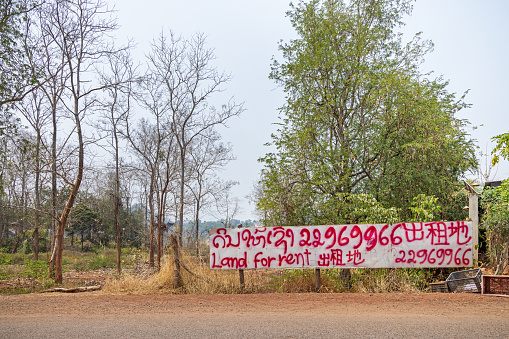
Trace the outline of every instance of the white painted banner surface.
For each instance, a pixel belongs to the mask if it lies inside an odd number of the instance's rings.
[[[291,268],[344,268],[365,267],[378,268],[401,267],[465,267],[472,266],[472,222],[454,221],[452,222],[427,222],[387,224],[277,227],[263,227],[232,229],[221,228],[210,230],[210,269],[268,269]]]

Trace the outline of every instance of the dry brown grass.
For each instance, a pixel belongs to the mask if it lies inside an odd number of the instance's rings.
[[[208,261],[204,259],[200,260],[184,251],[181,259],[194,274],[190,274],[182,266],[181,271],[183,286],[177,289],[173,287],[174,276],[173,265],[173,257],[169,255],[164,257],[163,264],[160,272],[146,269],[148,265],[143,263],[144,269],[136,269],[125,272],[122,276],[109,279],[103,289],[103,293],[140,294],[220,294],[277,292],[282,293],[302,293],[315,291],[314,269],[298,270],[245,270],[245,288],[241,289],[238,270],[211,270]],[[424,290],[427,286],[426,277],[422,270],[382,269],[352,269],[351,289],[344,287],[340,278],[338,269],[321,270],[321,285],[320,292],[367,292],[371,293],[388,292],[414,292]]]
[[[425,290],[427,286],[427,279],[425,271],[418,269],[404,269],[386,268],[384,269],[352,269],[352,291],[362,293],[376,293],[399,292],[417,292]]]
[[[239,272],[235,270],[211,270],[207,260],[197,260],[195,256],[184,254],[181,259],[194,274],[190,274],[181,266],[181,274],[184,286],[177,289],[173,287],[174,276],[173,265],[173,256],[165,256],[161,270],[153,274],[147,274],[147,270],[134,270],[136,273],[125,273],[121,276],[109,279],[103,289],[103,293],[144,294],[219,294],[248,293],[287,292],[307,291],[311,289],[303,286],[311,285],[306,274],[299,279],[297,275],[289,279],[284,277],[287,273],[295,270],[245,270],[245,285],[243,290],[240,285]]]
[[[198,261],[196,258],[189,255],[184,255],[181,259],[190,269],[196,275],[192,275],[181,267],[181,273],[184,286],[177,289],[173,287],[174,276],[173,263],[173,256],[165,256],[160,271],[153,274],[147,274],[147,270],[138,270],[134,273],[125,273],[121,277],[111,278],[103,288],[103,292],[108,293],[143,294],[171,294],[194,293],[208,294],[215,293],[239,293],[240,289],[237,271],[219,271],[210,270],[208,262]]]

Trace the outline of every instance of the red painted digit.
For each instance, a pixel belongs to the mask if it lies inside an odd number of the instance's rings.
[[[394,236],[395,231],[402,226],[401,222],[400,224],[397,224],[393,229],[391,233],[391,241],[392,245],[398,245],[402,243],[402,238],[398,236]]]
[[[377,230],[375,226],[371,226],[365,231],[364,236],[364,238],[367,242],[366,250],[369,251],[371,251],[377,244]]]
[[[339,233],[338,238],[338,245],[343,246],[347,245],[349,242],[349,238],[347,237],[342,237],[343,233],[347,228],[347,226],[343,226],[343,227]]]
[[[397,263],[405,263],[405,253],[402,249],[401,251],[400,249],[399,254],[402,254],[402,257],[400,258],[396,258],[395,261]]]
[[[332,239],[332,242],[326,248],[326,249],[330,249],[331,248],[335,245],[336,241],[336,231],[334,227],[330,227],[326,230],[325,235],[325,239]]]
[[[446,264],[448,265],[452,262],[453,258],[453,250],[451,249],[446,249],[445,252],[445,256],[450,256],[450,259],[448,263]]]
[[[455,252],[454,261],[456,265],[461,265],[461,260],[462,259],[458,258],[458,254],[461,250],[461,248],[457,248],[459,249]]]
[[[408,254],[410,255],[408,256],[412,256],[407,260],[407,263],[416,263],[415,256],[415,251],[411,250],[409,250]]]
[[[466,254],[471,251],[473,250],[470,248],[468,248],[468,250],[467,248],[463,254],[463,259],[462,257],[463,263],[466,266],[470,266],[470,259],[466,258]]]
[[[426,262],[427,260],[427,254],[428,254],[426,249],[422,249],[417,252],[417,257],[423,259],[419,264],[422,264]]]
[[[299,245],[300,246],[304,247],[305,246],[311,246],[310,238],[311,236],[309,229],[305,228],[302,228],[300,232],[300,236],[304,239],[300,240]]]
[[[429,253],[428,255],[428,259],[427,259],[430,264],[435,264],[436,260],[436,259],[431,257],[433,253],[435,250],[436,249],[432,249]]]
[[[314,229],[313,232],[313,236],[315,240],[315,241],[312,242],[312,246],[316,248],[317,247],[322,246],[326,243],[325,242],[321,242],[321,233],[319,229]]]
[[[442,259],[438,265],[442,265],[445,260],[445,250],[443,249],[438,249],[437,252],[437,259]]]
[[[363,240],[362,236],[362,232],[359,226],[355,225],[352,229],[350,233],[350,236],[353,238],[359,237],[359,242],[357,245],[353,246],[353,249],[358,249],[361,245]]]
[[[384,246],[389,244],[390,239],[386,236],[383,236],[383,232],[390,226],[386,225],[381,229],[379,236],[379,243]]]

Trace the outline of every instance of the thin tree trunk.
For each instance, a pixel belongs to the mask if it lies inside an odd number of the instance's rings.
[[[51,226],[51,242],[52,256],[50,260],[49,267],[49,277],[52,278],[54,277],[54,267],[55,263],[54,256],[56,253],[56,235],[58,222],[57,217],[57,183],[56,154],[57,132],[56,109],[56,103],[53,103],[52,108],[52,121],[53,125],[52,146],[52,163],[51,167],[52,173],[51,179],[52,185],[52,198],[51,202],[52,206],[52,214],[53,216]]]
[[[62,268],[63,246],[64,234],[66,222],[77,195],[83,177],[84,161],[84,145],[80,119],[79,114],[78,97],[75,97],[74,108],[74,114],[76,127],[76,131],[78,136],[78,145],[79,149],[78,160],[78,171],[75,183],[72,187],[71,192],[58,223],[57,237],[56,242],[55,278],[55,283],[60,284],[62,283]],[[76,92],[79,93],[79,88]]]
[[[185,153],[184,149],[181,149],[180,156],[181,164],[180,162],[181,167],[180,188],[180,192],[179,215],[179,225],[177,234],[178,236],[178,242],[180,247],[182,247],[183,241],[182,237],[183,235],[183,229],[184,207],[184,198],[185,176]],[[182,143],[184,142],[184,138],[182,138]]]
[[[34,260],[39,260],[39,224],[40,212],[39,214],[40,206],[40,141],[41,137],[39,129],[37,132],[36,153],[36,162],[35,185],[35,218],[34,241]]]
[[[200,255],[199,252],[199,218],[200,200],[198,196],[196,204],[195,227],[195,239],[196,253],[196,257],[198,260]]]
[[[166,163],[167,169],[166,167],[166,172],[165,183],[161,190],[161,194],[159,202],[158,219],[158,271],[160,270],[161,264],[161,259],[163,255],[163,246],[164,248],[163,239],[163,230],[162,226],[164,222],[165,209],[164,207],[166,204],[167,191],[170,180],[170,176],[169,175],[170,171],[170,167],[168,159],[169,159],[169,151],[168,153]]]
[[[115,178],[115,211],[114,209],[115,217],[116,233],[117,255],[117,273],[120,274],[121,272],[121,252],[120,229],[120,222],[119,218],[120,202],[120,191],[119,168],[119,161],[118,138],[116,128],[114,125],[115,150],[116,177]]]
[[[171,235],[171,244],[173,252],[174,270],[174,288],[180,288],[182,285],[182,281],[180,273],[180,269],[179,250],[178,239],[176,235]]]
[[[154,171],[153,171],[151,179],[149,196],[150,220],[150,224],[149,247],[149,267],[154,267],[154,225],[155,221],[154,210],[154,201],[153,194],[154,196],[155,175]]]
[[[159,208],[161,209],[158,214],[158,239],[157,258],[157,270],[160,271],[161,267],[162,247],[163,238],[163,234],[162,223],[163,223],[162,216],[162,206]]]
[[[0,201],[0,251],[1,249],[3,244],[3,240],[4,226],[5,225],[4,220],[4,216],[3,209],[4,211],[3,205]]]
[[[3,243],[3,236],[5,224],[5,217],[4,213],[5,209],[4,207],[2,195],[0,193],[0,250],[2,249]],[[3,171],[0,171],[0,183],[3,182]]]

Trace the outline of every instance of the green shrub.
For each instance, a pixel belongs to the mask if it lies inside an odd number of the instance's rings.
[[[34,278],[44,278],[47,276],[48,268],[48,264],[46,261],[42,260],[36,260],[38,261],[27,259],[24,263],[24,269],[21,273],[22,276]]]
[[[0,253],[0,265],[10,265],[11,263],[11,259],[12,259],[10,254],[6,253]]]
[[[485,213],[482,219],[482,223],[485,229],[489,246],[489,252],[490,260],[495,269],[495,274],[503,274],[506,268],[509,264],[509,180],[504,180],[500,186],[494,189],[485,188],[481,198],[481,204],[485,211]]]
[[[116,266],[116,262],[109,257],[105,256],[98,256],[91,261],[90,261],[89,265],[89,269],[94,270],[101,268],[114,267]]]

